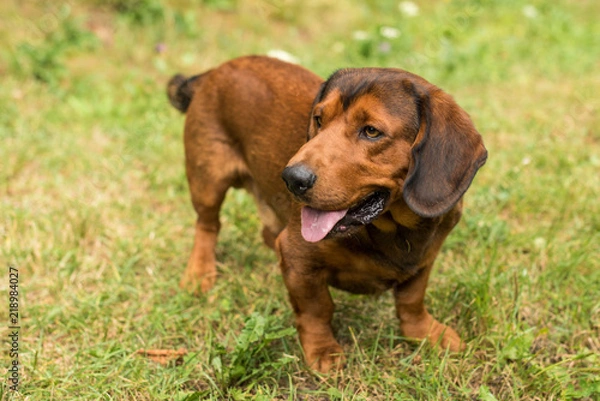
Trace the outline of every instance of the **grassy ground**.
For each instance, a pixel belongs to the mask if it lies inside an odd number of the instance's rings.
[[[209,0],[160,2],[156,0],[89,0],[77,2],[7,1],[0,3],[0,258],[5,270],[0,287],[0,333],[3,339],[0,368],[9,368],[9,264],[18,269],[20,385],[16,394],[5,380],[0,390],[3,400],[194,400],[198,399],[315,400],[591,400],[600,399],[600,114],[600,22],[600,4],[592,0],[571,1],[469,0],[419,2],[418,15],[411,16],[410,4],[395,1],[255,0]],[[218,255],[221,276],[215,289],[200,299],[180,291],[177,285],[191,249],[194,219],[183,170],[182,117],[168,106],[163,87],[173,72],[196,73],[238,55],[285,49],[303,65],[325,77],[337,68],[351,66],[397,66],[419,74],[449,91],[473,117],[491,155],[467,195],[465,217],[446,242],[431,279],[427,302],[434,316],[454,327],[469,344],[463,355],[441,355],[425,346],[404,341],[397,327],[390,295],[372,299],[335,292],[337,335],[350,358],[346,370],[327,379],[311,375],[303,364],[284,287],[273,254],[262,245],[252,202],[242,191],[228,194]],[[135,352],[139,349],[188,349],[183,359],[163,365]]]

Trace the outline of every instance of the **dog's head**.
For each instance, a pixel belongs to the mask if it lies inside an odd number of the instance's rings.
[[[308,141],[289,162],[283,173],[288,188],[300,202],[306,205],[302,210],[302,232],[307,241],[318,241],[328,235],[347,232],[354,226],[369,224],[396,201],[403,199],[412,211],[421,217],[436,217],[448,212],[460,199],[469,186],[476,172],[486,161],[487,153],[480,136],[466,112],[457,105],[450,95],[416,75],[397,69],[347,69],[336,72],[324,83],[314,101],[308,133]]]

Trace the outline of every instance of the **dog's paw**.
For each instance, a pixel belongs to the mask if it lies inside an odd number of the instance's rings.
[[[433,318],[428,314],[426,319],[424,319],[417,323],[409,324],[402,324],[401,326],[404,336],[414,339],[419,340],[427,339],[433,346],[437,346],[444,350],[448,349],[452,352],[459,352],[465,350],[465,345],[455,330],[448,326],[441,323]]]
[[[180,281],[179,285],[182,289],[195,295],[199,295],[208,291],[213,288],[216,282],[216,274],[206,275],[199,277],[191,277],[186,274],[184,274]]]
[[[432,344],[436,345],[445,350],[447,349],[452,352],[458,352],[463,351],[466,347],[465,343],[461,339],[454,329],[450,328],[450,327],[435,321],[434,326],[437,322],[436,332],[435,336],[433,330],[429,337]]]
[[[306,361],[310,368],[321,373],[327,373],[338,370],[343,368],[346,360],[344,355],[343,350],[339,344],[336,343],[331,345],[316,348],[306,353]]]

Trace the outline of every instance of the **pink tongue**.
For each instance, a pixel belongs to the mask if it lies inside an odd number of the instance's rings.
[[[309,242],[317,242],[323,239],[335,225],[339,221],[346,215],[347,210],[333,211],[325,211],[314,209],[306,206],[301,208],[301,219],[302,225],[301,232],[304,239]]]

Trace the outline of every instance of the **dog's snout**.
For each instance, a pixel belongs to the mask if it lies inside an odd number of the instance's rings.
[[[298,196],[302,195],[311,188],[312,188],[317,178],[311,169],[302,164],[295,164],[295,165],[287,167],[283,170],[282,175],[283,180],[285,181],[289,191]]]

